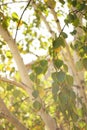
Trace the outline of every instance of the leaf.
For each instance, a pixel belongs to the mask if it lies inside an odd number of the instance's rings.
[[[53,82],[52,85],[52,93],[53,95],[57,94],[57,93],[59,89],[58,84],[55,82]]]
[[[84,10],[86,6],[85,2],[81,3],[78,3],[77,8],[80,12],[81,11]]]
[[[2,62],[6,61],[5,60],[5,57],[2,53],[1,58]]]
[[[75,20],[75,18],[73,14],[69,13],[67,17],[68,21],[71,22],[74,20]]]
[[[65,3],[65,1],[63,0],[59,0],[60,3],[64,5]]]
[[[72,3],[73,6],[75,7],[77,4],[77,0],[73,0]]]
[[[21,80],[21,78],[19,73],[18,70],[15,74],[15,79],[19,81]]]
[[[0,64],[0,71],[2,71],[4,67],[4,65],[2,64]]]
[[[68,95],[62,92],[59,93],[59,99],[58,97],[59,101],[59,108],[60,110],[67,119],[66,115],[66,112],[68,104],[68,99],[69,99]]]
[[[83,67],[83,63],[82,60],[80,60],[76,62],[76,67],[77,71],[82,71],[84,66]]]
[[[59,70],[60,68],[63,64],[63,61],[59,59],[58,60],[54,60],[54,64]]]
[[[73,24],[76,28],[79,24],[79,18],[77,18],[73,21]]]
[[[62,32],[61,35],[65,38],[69,37],[68,36],[65,32]]]
[[[65,64],[63,64],[64,71],[68,72],[68,66]]]
[[[45,74],[45,72],[46,72],[48,67],[48,63],[47,60],[41,60],[39,61],[38,61],[34,64],[32,65],[32,69],[34,69],[35,73],[38,75],[42,73]]]
[[[41,99],[46,96],[46,94],[45,89],[40,87],[39,89],[38,87],[39,95],[41,98]]]
[[[29,76],[32,81],[34,82],[36,80],[36,76],[35,73],[32,72]]]
[[[40,63],[41,66],[47,66],[48,64],[47,60],[41,60]]]
[[[35,101],[33,104],[33,106],[35,110],[35,111],[39,111],[40,110],[42,105],[41,104],[39,101]]]
[[[66,75],[66,82],[68,86],[72,86],[73,84],[73,77],[70,75]]]
[[[78,32],[76,30],[72,30],[74,31],[70,32],[71,35],[74,35]]]
[[[2,23],[3,26],[6,30],[9,25],[10,23],[10,18],[9,17],[5,17]]]
[[[63,38],[61,37],[56,38],[53,42],[53,49],[55,49],[61,46],[65,47],[65,43]]]
[[[11,91],[13,88],[13,86],[12,85],[8,85],[7,87],[7,91]]]
[[[43,72],[43,68],[40,66],[36,66],[38,67],[34,67],[36,68],[34,69],[36,74],[38,75],[42,73]]]
[[[21,92],[22,91],[18,90],[15,89],[12,94],[13,94],[14,97],[20,97],[21,96]]]
[[[56,72],[52,73],[52,79],[56,82],[63,83],[65,79],[66,76],[64,72],[62,71],[58,71],[60,72]]]
[[[12,18],[15,23],[15,21],[18,22],[19,18],[17,13],[15,12],[12,13]]]
[[[38,97],[39,93],[37,90],[34,90],[32,93],[33,97],[36,98]]]
[[[64,72],[62,71],[61,71],[57,73],[57,76],[59,83],[63,83],[65,79],[66,76]]]
[[[8,58],[12,58],[12,55],[10,51],[6,51],[6,55]]]
[[[57,77],[57,73],[59,72],[56,72],[52,73],[52,78],[56,83],[58,81]]]
[[[58,84],[59,83],[53,82],[52,87],[52,93],[54,101],[56,102],[57,100],[58,95],[57,94],[59,89]]]
[[[87,56],[86,58],[82,58],[84,59],[82,60],[84,68],[87,70]]]

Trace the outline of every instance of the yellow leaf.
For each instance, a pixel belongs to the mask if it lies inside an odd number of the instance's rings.
[[[42,99],[45,95],[46,94],[44,89],[39,89],[39,94]]]
[[[54,52],[59,53],[61,51],[61,47],[57,47],[59,48],[55,48],[54,51]]]
[[[3,64],[0,64],[0,70],[2,70],[4,66]]]
[[[16,72],[15,75],[15,79],[19,81],[21,81],[21,78],[19,72]]]
[[[23,22],[22,19],[18,24],[17,22],[18,27],[22,26]]]
[[[11,69],[8,65],[6,69],[6,70],[10,71]]]

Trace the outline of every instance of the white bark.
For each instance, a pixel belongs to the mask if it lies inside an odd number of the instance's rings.
[[[17,46],[15,42],[11,36],[6,29],[3,28],[1,24],[0,27],[0,34],[4,40],[5,40],[8,45],[10,49],[14,59],[16,63],[21,77],[22,81],[26,86],[26,92],[30,95],[31,99],[33,98],[32,95],[32,91],[33,91],[31,87],[32,87],[32,83],[30,79],[29,78],[26,67],[24,64],[19,52],[17,48]],[[40,112],[40,115],[43,120],[46,124],[49,129],[50,130],[52,130],[51,128],[53,128],[53,130],[55,130],[56,130],[56,126],[55,128],[56,124],[55,120],[54,122],[51,116],[45,113],[45,111],[42,112],[44,113]],[[37,99],[40,101],[41,101],[41,99]],[[16,124],[15,126],[17,127]],[[48,125],[47,123],[48,121]],[[51,127],[50,126],[51,124]]]
[[[16,130],[27,130],[27,128],[21,123],[19,121],[14,115],[10,113],[10,112],[1,98],[0,99],[0,115],[1,117],[6,119],[11,123],[18,129]]]
[[[6,29],[3,28],[1,24],[0,27],[0,33],[2,37],[4,40],[4,42],[5,40],[8,45],[12,54],[15,61],[17,65],[21,78],[22,82],[27,85],[26,90],[30,95],[32,99],[32,94],[31,96],[32,91],[31,86],[32,88],[32,83],[30,79],[29,78],[26,67],[25,66],[23,62],[23,60],[20,55],[19,50],[18,52],[17,46],[15,42],[11,36]]]

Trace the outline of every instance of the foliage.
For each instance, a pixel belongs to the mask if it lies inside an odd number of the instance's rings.
[[[32,89],[33,89],[32,95],[35,101],[31,102],[29,95],[23,90],[15,85],[1,81],[0,84],[0,97],[3,98],[5,103],[8,108],[25,126],[31,130],[45,130],[45,124],[43,120],[37,114],[44,104],[44,107],[47,113],[49,113],[56,121],[58,126],[64,130],[87,130],[87,105],[83,99],[82,95],[78,94],[83,87],[84,96],[87,96],[87,87],[86,89],[87,81],[87,2],[84,0],[83,1],[77,0],[43,0],[34,0],[33,4],[31,3],[25,11],[22,18],[20,19],[22,13],[27,3],[25,2],[13,0],[11,4],[8,0],[1,0],[0,5],[0,23],[5,29],[9,31],[12,36],[16,41],[17,46],[21,55],[25,62],[29,63],[29,67],[28,73],[29,77],[33,83]],[[1,36],[0,38],[0,76],[6,77],[12,79],[18,82],[22,82],[20,77],[21,77],[13,59],[13,56],[7,44]],[[0,129],[15,129],[15,126],[14,126],[6,120],[0,117]],[[76,75],[80,75],[81,79],[80,80],[80,87],[77,82]],[[59,23],[61,26],[61,30],[57,30],[57,26]],[[34,56],[34,62],[30,63],[30,61]],[[75,61],[74,52],[78,58]],[[38,100],[39,96],[41,98],[42,104]],[[73,39],[69,43],[69,40],[72,35]],[[78,34],[81,29],[82,34]],[[60,24],[63,20],[64,25]],[[68,44],[69,50],[66,49]],[[13,9],[17,6],[17,10]],[[46,27],[50,28],[50,33],[48,28]],[[72,27],[74,29],[69,29]],[[28,55],[28,58],[25,57]],[[57,19],[55,19],[57,15]]]

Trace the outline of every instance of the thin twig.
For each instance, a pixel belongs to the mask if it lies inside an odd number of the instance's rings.
[[[26,100],[30,98],[28,97],[30,96],[26,97],[25,98],[18,101],[11,105],[14,106],[18,104],[18,103],[22,103]]]
[[[2,81],[12,85],[14,85],[25,90],[25,88],[28,86],[25,86],[25,84],[12,80],[5,77],[0,76],[0,81]]]
[[[0,6],[4,6],[5,5],[18,3],[24,3],[29,1],[15,1],[13,2],[8,2],[0,4]]]
[[[22,13],[18,22],[17,28],[16,28],[15,41],[16,41],[17,34],[20,23],[21,20],[26,10],[30,4],[31,2],[31,0],[29,0],[27,4]]]
[[[64,29],[66,25],[65,23],[63,27],[64,28],[62,28],[60,33],[59,36],[59,38]]]

